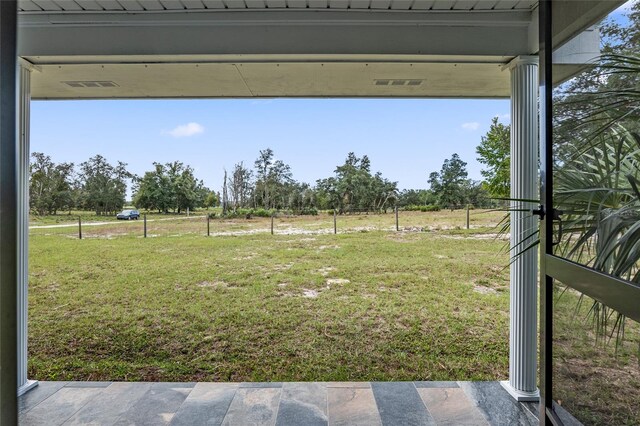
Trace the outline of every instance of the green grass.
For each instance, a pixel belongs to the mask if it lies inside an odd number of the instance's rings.
[[[123,223],[94,228],[84,240],[78,240],[66,229],[33,229],[30,242],[29,377],[41,380],[268,381],[317,380],[505,380],[508,372],[508,255],[502,252],[504,242],[479,233],[493,232],[488,225],[499,220],[501,213],[490,215],[472,232],[455,229],[464,217],[464,212],[418,213],[405,217],[405,221],[423,229],[395,233],[393,215],[342,218],[342,234],[285,235],[292,229],[310,231],[332,227],[332,217],[278,219],[275,237],[265,233],[205,237],[198,220],[157,222],[158,237],[143,239],[138,232],[115,232],[131,224]],[[264,229],[269,221],[215,221],[217,231]]]
[[[600,425],[637,425],[640,418],[640,359],[640,324],[630,319],[626,320],[624,339],[616,343],[616,333],[612,333],[615,314],[611,317],[607,330],[608,337],[596,339],[595,329],[589,312],[593,301],[585,296],[581,304],[578,303],[579,297],[578,293],[571,290],[561,293],[564,286],[557,284],[558,291],[554,300],[554,323],[553,396],[579,420],[585,424]]]

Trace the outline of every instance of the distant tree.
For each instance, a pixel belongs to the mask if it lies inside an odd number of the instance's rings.
[[[204,206],[208,209],[217,205],[219,200],[215,192],[211,191],[207,196],[205,199]]]
[[[245,168],[243,162],[235,164],[229,183],[229,191],[234,212],[238,207],[247,207],[251,199],[252,185],[252,171],[247,168]]]
[[[437,196],[438,204],[442,207],[453,209],[457,207],[461,207],[465,202],[464,185],[466,184],[468,174],[466,168],[467,163],[461,160],[458,154],[454,153],[451,158],[445,160],[440,172],[432,172],[429,177],[428,181],[432,192]]]
[[[134,179],[134,191],[133,204],[137,207],[166,213],[173,207],[173,199],[171,182],[166,170],[165,166],[159,163],[153,163],[154,170],[145,172],[142,178],[138,178]]]
[[[114,213],[121,209],[124,206],[127,186],[127,182],[132,176],[126,169],[126,163],[119,162],[114,166],[108,163],[106,159],[101,155],[97,155],[80,164],[80,177],[83,206],[87,209],[93,210],[99,215]]]
[[[487,167],[480,172],[484,179],[485,188],[492,197],[501,198],[508,198],[510,195],[510,126],[502,124],[498,121],[498,117],[493,117],[489,131],[481,139],[481,144],[475,149],[478,156],[477,160]]]
[[[410,205],[421,205],[436,204],[437,200],[432,191],[424,189],[418,189],[420,190],[412,189],[405,189],[398,194],[398,206],[402,207]]]
[[[223,215],[227,215],[228,205],[228,200],[227,185],[228,187],[227,172],[225,168],[224,170],[224,174],[222,192],[223,190],[222,199],[222,210]]]
[[[29,199],[29,203],[30,209],[40,215],[49,214],[55,214],[59,211],[73,206],[75,200],[73,176],[74,168],[73,163],[65,163],[55,164],[50,157],[40,153],[36,152],[31,155],[32,159],[30,166]]]
[[[254,163],[256,174],[255,190],[256,202],[266,209],[286,207],[288,196],[287,190],[290,185],[294,183],[290,166],[279,160],[275,159],[273,150],[269,148],[260,151],[259,156]]]
[[[381,173],[371,174],[370,160],[366,154],[359,158],[351,151],[347,156],[344,163],[336,168],[334,177],[318,180],[316,184],[317,198],[320,203],[324,203],[329,208],[337,209],[341,212],[385,210],[395,204],[397,195],[397,182],[393,182],[383,177]]]

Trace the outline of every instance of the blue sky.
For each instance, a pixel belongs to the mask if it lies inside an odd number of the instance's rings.
[[[31,151],[48,153],[56,162],[73,162],[77,164],[99,153],[112,162],[120,160],[128,163],[130,172],[141,174],[152,167],[152,162],[181,161],[194,167],[197,177],[214,190],[220,190],[224,168],[231,169],[235,163],[242,161],[252,167],[260,149],[271,147],[278,158],[290,164],[296,180],[312,183],[317,179],[330,176],[337,165],[341,164],[349,151],[369,155],[374,170],[399,183],[399,188],[426,188],[429,172],[440,169],[444,159],[457,152],[467,164],[470,178],[479,179],[481,166],[476,160],[475,148],[489,127],[492,117],[499,115],[502,122],[509,123],[509,100],[276,99],[268,100],[189,100],[33,101],[32,107]]]
[[[184,100],[36,101],[32,102],[31,151],[48,153],[56,162],[73,162],[77,164],[96,154],[101,154],[114,163],[119,160],[128,163],[130,172],[140,175],[151,168],[154,161],[163,163],[178,160],[194,167],[196,176],[217,192],[222,186],[223,169],[231,170],[234,164],[241,161],[252,167],[260,149],[273,148],[277,157],[291,165],[295,180],[311,183],[331,175],[337,165],[341,164],[349,151],[370,156],[373,171],[382,171],[384,176],[399,183],[399,188],[427,188],[428,173],[439,170],[445,158],[457,152],[468,165],[469,178],[480,180],[481,167],[476,158],[475,149],[490,126],[491,118],[498,115],[502,123],[509,124],[510,100],[304,99],[273,99],[269,100]],[[624,12],[630,8],[632,2],[628,2],[609,16],[621,23],[625,22]]]

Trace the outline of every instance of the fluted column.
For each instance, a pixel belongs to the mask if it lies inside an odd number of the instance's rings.
[[[24,61],[20,65],[19,79],[18,116],[18,158],[17,169],[18,191],[17,217],[18,269],[17,273],[18,313],[18,352],[17,356],[18,396],[37,385],[36,381],[28,380],[27,371],[28,306],[28,245],[29,231],[28,227],[29,219],[29,187],[30,131],[30,110],[31,92],[30,87],[32,66]]]
[[[511,211],[510,215],[511,233],[510,239],[511,257],[516,256],[510,267],[510,330],[509,381],[501,383],[517,401],[536,401],[540,398],[537,386],[537,285],[538,256],[535,248],[524,251],[534,239],[532,235],[538,225],[538,219],[529,212],[539,203],[522,201],[511,201]],[[533,56],[516,57],[508,66],[511,73],[511,188],[510,197],[514,200],[538,200],[538,56]]]

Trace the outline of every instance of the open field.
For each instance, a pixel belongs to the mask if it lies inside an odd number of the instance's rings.
[[[162,381],[423,380],[505,380],[508,369],[508,257],[504,252],[505,241],[492,237],[502,213],[474,213],[471,231],[464,230],[465,212],[457,212],[401,213],[401,232],[396,232],[394,214],[338,217],[339,235],[333,235],[333,216],[275,219],[275,236],[269,233],[270,219],[211,220],[212,237],[207,239],[205,218],[149,222],[150,239],[141,238],[141,220],[84,228],[85,238],[79,241],[73,228],[37,228],[30,231],[29,377],[44,380],[139,380]]]

